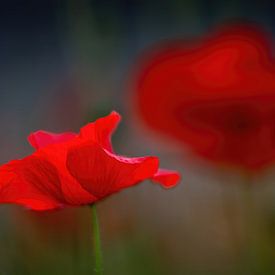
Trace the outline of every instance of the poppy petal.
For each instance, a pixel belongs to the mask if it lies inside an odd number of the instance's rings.
[[[159,169],[154,175],[152,178],[152,181],[159,183],[164,187],[166,188],[170,188],[175,186],[180,180],[180,174],[176,171],[163,169]]]
[[[74,143],[79,141],[78,139],[74,139],[74,141],[72,142],[60,144],[55,144],[47,147],[35,152],[35,155],[41,158],[47,159],[57,168],[58,174],[60,181],[60,187],[62,191],[64,197],[68,204],[73,205],[78,205],[89,204],[95,201],[97,198],[88,192],[80,185],[76,179],[71,176],[66,167],[66,159],[68,147]]]
[[[133,102],[139,115],[150,128],[164,137],[174,139],[183,150],[190,149],[196,155],[219,165],[251,170],[263,169],[275,162],[275,151],[272,133],[274,132],[275,86],[274,75],[275,69],[270,38],[261,30],[254,26],[236,24],[226,27],[202,39],[190,41],[174,41],[157,49],[151,54],[146,55],[140,67],[140,71],[134,82],[136,92]]]
[[[105,150],[99,144],[93,143],[95,144],[89,144],[77,146],[69,150],[67,158],[67,167],[72,176],[76,178],[82,186],[86,190],[99,198],[102,198],[123,188],[125,188],[136,184],[143,180],[153,177],[158,168],[158,159],[155,157],[128,158],[117,156]]]
[[[58,174],[54,166],[44,159],[40,159],[34,156],[31,156],[24,159],[13,161],[1,167],[0,172],[0,202],[5,203],[15,203],[23,205],[34,210],[47,210],[62,207],[63,201]]]
[[[69,132],[57,134],[41,130],[30,134],[28,138],[29,143],[36,149],[42,148],[49,145],[59,143],[68,141],[72,139],[77,136],[75,133]]]
[[[113,152],[111,141],[111,136],[121,119],[120,115],[117,112],[113,111],[107,116],[96,120],[95,122],[87,124],[87,125],[81,128],[80,134],[80,138],[82,138],[86,140],[93,140],[93,141],[98,143],[104,148],[111,152]]]

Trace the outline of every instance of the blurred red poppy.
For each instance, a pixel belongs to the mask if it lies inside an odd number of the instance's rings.
[[[174,171],[168,171],[158,170],[159,162],[157,157],[151,157],[129,158],[117,155],[113,152],[110,138],[117,125],[120,120],[120,115],[113,111],[111,114],[85,126],[81,129],[80,134],[70,133],[55,134],[43,131],[39,131],[34,133],[29,136],[29,142],[37,150],[31,155],[21,160],[14,160],[0,167],[0,203],[14,203],[23,205],[34,210],[45,210],[54,209],[69,205],[74,206],[78,205],[91,204],[111,194],[120,190],[134,185],[149,178],[165,187],[172,187],[179,181],[179,174]]]
[[[196,154],[219,164],[236,167],[252,171],[263,168],[275,161],[275,67],[274,60],[271,55],[270,42],[265,34],[256,27],[244,25],[240,26],[234,25],[223,29],[211,36],[193,43],[177,42],[144,58],[140,73],[137,80],[136,95],[134,102],[137,106],[137,110],[146,123],[156,131],[176,140],[181,144],[188,145]]]

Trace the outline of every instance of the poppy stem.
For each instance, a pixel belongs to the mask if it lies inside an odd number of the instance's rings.
[[[91,204],[92,214],[92,219],[93,235],[94,241],[93,239],[93,244],[95,260],[95,270],[94,268],[95,274],[103,275],[103,264],[101,247],[100,232],[98,217],[97,213],[96,206],[94,203],[92,206]]]

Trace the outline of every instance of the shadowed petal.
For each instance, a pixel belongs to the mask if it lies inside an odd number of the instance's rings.
[[[84,143],[79,139],[75,138],[70,142],[59,144],[54,144],[41,149],[33,153],[40,158],[42,158],[50,160],[51,164],[55,166],[58,172],[59,177],[60,181],[60,187],[63,193],[63,195],[69,205],[78,205],[89,204],[95,201],[97,198],[85,190],[79,183],[76,179],[71,176],[67,169],[66,165],[67,151],[69,147],[73,144]]]
[[[154,157],[128,158],[116,156],[101,148],[98,144],[94,143],[95,144],[89,144],[77,146],[69,150],[67,158],[67,166],[69,171],[79,182],[83,188],[99,198],[102,198],[123,188],[125,188],[136,184],[143,180],[151,178],[156,172],[158,168],[158,159]]]

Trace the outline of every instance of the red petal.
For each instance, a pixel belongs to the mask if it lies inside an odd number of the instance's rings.
[[[84,189],[99,198],[102,198],[123,188],[129,187],[138,183],[143,180],[151,178],[156,173],[158,166],[158,159],[154,157],[128,158],[117,156],[100,147],[101,146],[95,143],[93,144],[89,144],[77,146],[69,150],[67,158],[67,166],[70,173],[77,179]]]
[[[111,136],[114,131],[116,128],[121,118],[119,114],[117,112],[113,111],[107,116],[99,119],[94,122],[90,123],[85,126],[81,128],[80,137],[86,140],[91,140],[98,143],[104,148],[111,152],[112,152]]]
[[[68,141],[77,136],[75,133],[69,132],[57,134],[48,132],[46,131],[41,130],[30,134],[28,138],[29,143],[36,149],[38,149],[47,146],[47,145],[59,143]]]
[[[40,159],[34,156],[31,156],[21,160],[14,161],[2,166],[0,169],[0,203],[15,203],[23,205],[34,210],[47,210],[61,207],[64,202],[65,202],[60,187],[60,183],[57,171],[54,166],[44,159]]]
[[[163,169],[159,169],[156,174],[152,177],[152,180],[156,182],[161,184],[162,186],[166,188],[170,188],[176,185],[180,180],[180,174],[176,171],[169,170]]]
[[[275,151],[272,133],[274,132],[275,88],[275,69],[270,40],[262,31],[254,27],[236,25],[233,27],[224,29],[217,33],[201,40],[193,41],[195,43],[174,42],[165,49],[156,50],[152,55],[147,55],[136,82],[136,96],[133,103],[137,105],[139,114],[152,129],[166,137],[176,139],[185,151],[187,145],[196,154],[220,165],[233,166],[250,170],[263,168],[275,162]]]
[[[59,144],[55,144],[42,149],[36,152],[35,155],[47,159],[57,168],[60,181],[61,190],[62,190],[64,198],[65,198],[67,203],[71,205],[78,205],[89,204],[95,201],[97,198],[82,188],[75,178],[73,178],[67,169],[66,164],[67,151],[70,146],[73,143],[77,144],[83,142],[79,139],[74,139],[73,142]]]

